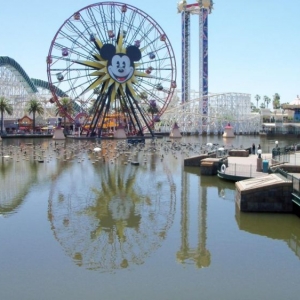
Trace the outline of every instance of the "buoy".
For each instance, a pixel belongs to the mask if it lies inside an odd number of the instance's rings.
[[[226,165],[224,164],[222,164],[221,168],[221,172],[224,173],[225,173],[226,169]]]

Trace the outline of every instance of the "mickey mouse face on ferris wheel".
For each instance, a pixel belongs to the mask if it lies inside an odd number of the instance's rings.
[[[128,46],[126,49],[126,53],[116,53],[116,49],[114,45],[110,44],[106,44],[102,46],[100,51],[101,57],[108,61],[107,64],[107,70],[111,78],[120,84],[124,83],[130,79],[135,71],[134,62],[141,59],[141,53],[139,49],[135,46]]]

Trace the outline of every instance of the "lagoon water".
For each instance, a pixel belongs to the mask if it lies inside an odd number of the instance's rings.
[[[241,136],[227,140],[215,137],[183,137],[179,143],[184,143],[180,150],[168,150],[172,144],[165,139],[158,140],[159,147],[154,152],[148,139],[146,146],[147,151],[142,150],[133,156],[134,150],[123,151],[116,157],[116,149],[120,145],[115,141],[102,141],[96,145],[89,141],[63,141],[19,139],[3,140],[0,145],[2,156],[0,160],[0,300],[107,299],[164,299],[231,299],[248,300],[257,299],[298,299],[300,290],[300,218],[292,214],[248,214],[239,212],[235,205],[235,183],[223,181],[216,177],[200,176],[199,168],[187,168],[183,166],[183,157],[196,155],[201,145],[208,142],[245,147],[260,143],[264,152],[270,152],[275,142],[265,137]],[[278,137],[279,145],[293,144],[298,140]],[[138,166],[131,165],[129,159],[140,161]],[[102,150],[98,152],[88,151],[98,145]]]

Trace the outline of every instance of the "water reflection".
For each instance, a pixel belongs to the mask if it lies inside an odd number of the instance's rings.
[[[63,163],[60,164],[56,163],[56,159],[61,159],[59,154],[60,148],[66,147],[66,142],[58,143],[53,143],[46,140],[36,140],[32,142],[22,142],[19,140],[12,140],[10,141],[3,141],[1,145],[0,174],[0,182],[1,186],[0,191],[0,214],[4,216],[9,216],[17,212],[33,185],[40,184],[47,182],[49,178],[58,176],[62,170],[69,167]],[[45,162],[46,164],[41,164],[41,162]]]
[[[210,250],[207,244],[208,234],[207,214],[208,206],[212,203],[216,206],[220,204],[220,199],[233,202],[235,191],[234,183],[223,181],[214,176],[200,176],[200,168],[183,167],[183,160],[186,155],[195,155],[196,147],[178,149],[169,142],[160,141],[158,145],[146,145],[146,149],[140,148],[120,149],[117,142],[102,141],[100,152],[96,153],[92,151],[96,143],[82,141],[44,142],[39,141],[32,144],[3,145],[0,161],[0,214],[8,216],[19,210],[33,185],[44,184],[49,189],[48,208],[48,220],[55,238],[74,263],[83,268],[110,272],[143,264],[148,257],[162,245],[174,220],[176,207],[176,192],[180,200],[177,213],[180,220],[179,238],[180,244],[170,250],[173,258],[183,265],[189,264],[200,268],[209,267],[212,259]],[[299,258],[299,245],[300,241],[299,220],[289,215],[241,214],[237,209],[236,220],[240,229],[255,234],[284,241]],[[130,164],[130,160],[139,160],[140,166],[134,166]],[[42,164],[37,161],[40,157],[45,160]]]
[[[206,247],[207,235],[207,195],[206,187],[201,185],[201,181],[199,176],[200,168],[183,167],[181,183],[182,188],[181,191],[181,222],[180,220],[181,227],[180,231],[181,237],[181,243],[179,251],[176,254],[177,261],[183,264],[193,262],[198,268],[209,267],[211,260],[211,256],[209,251]],[[191,230],[190,226],[193,222],[193,212],[196,212],[197,224],[196,230]]]
[[[200,176],[200,168],[194,167],[183,167],[181,183],[182,190],[181,195],[181,223],[181,228],[180,232],[181,236],[181,243],[179,251],[176,252],[176,260],[182,264],[193,264],[198,268],[210,267],[211,261],[211,254],[207,246],[207,200],[215,197],[213,191],[217,188],[217,194],[219,198],[233,202],[234,198],[235,188],[234,183],[221,180],[214,176]],[[196,228],[191,226],[193,224],[197,224]]]
[[[20,145],[12,145],[6,146],[2,144],[1,147],[0,172],[0,213],[4,216],[9,216],[17,211],[26,196],[29,192],[32,185],[38,182],[44,174],[36,161],[31,161],[35,148],[31,145],[22,144]]]
[[[190,234],[189,230],[190,224],[190,207],[188,199],[184,194],[187,189],[183,188],[183,194],[181,200],[181,241],[180,250],[176,254],[177,261],[183,264],[188,263],[192,260],[198,268],[207,267],[210,265],[211,260],[211,256],[209,251],[206,247],[207,235],[207,200],[205,194],[205,188],[202,190],[204,194],[202,193],[201,197],[198,202],[197,213],[198,217],[197,234],[197,239],[196,246],[191,246],[189,240]]]
[[[240,212],[236,205],[236,213],[235,218],[240,230],[242,230],[254,234],[267,237],[272,239],[281,240],[285,242],[290,249],[294,252],[296,256],[300,259],[300,236],[299,219],[297,216],[286,214],[278,214],[246,213]]]
[[[104,144],[101,154],[89,153],[88,158],[83,164],[73,164],[68,172],[62,172],[57,178],[53,179],[49,202],[48,216],[54,235],[65,251],[74,261],[78,265],[92,270],[111,271],[122,268],[143,264],[146,257],[159,247],[166,236],[168,230],[173,222],[175,211],[175,196],[176,188],[172,180],[172,176],[166,164],[160,161],[158,156],[154,153],[148,154],[150,163],[138,166],[123,163],[128,159],[128,153],[119,152],[120,158],[112,160],[117,154],[109,152]],[[137,152],[140,161],[144,153]],[[101,159],[105,155],[105,160]]]

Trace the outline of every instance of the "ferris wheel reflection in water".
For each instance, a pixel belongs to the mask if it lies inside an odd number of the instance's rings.
[[[48,217],[55,237],[66,252],[78,266],[105,272],[143,264],[148,256],[162,245],[173,223],[176,212],[176,194],[179,190],[181,194],[180,208],[179,212],[181,217],[181,245],[176,254],[176,260],[183,265],[193,261],[198,268],[210,266],[210,254],[206,247],[207,233],[206,217],[207,213],[207,187],[199,181],[199,177],[186,171],[180,163],[173,164],[179,157],[174,158],[171,145],[164,149],[164,160],[160,153],[155,151],[149,154],[144,165],[136,166],[126,165],[127,155],[122,155],[112,163],[110,158],[83,168],[85,172],[78,172],[76,165],[53,180],[49,201]],[[196,211],[199,225],[194,228],[190,228],[191,216]],[[108,154],[114,146],[101,148],[102,154],[97,153],[101,159],[104,153]],[[197,189],[198,201],[190,201],[194,194],[191,184]],[[140,161],[146,155],[141,150],[136,158]]]
[[[145,168],[101,162],[101,166],[94,164],[87,173],[76,174],[76,185],[73,177],[69,173],[59,177],[52,182],[53,187],[49,199],[49,207],[48,216],[54,235],[69,256],[71,256],[75,263],[88,269],[99,269],[103,271],[109,271],[122,268],[126,268],[133,264],[138,265],[143,263],[146,257],[160,246],[173,222],[175,210],[175,190],[173,185],[169,183],[169,176],[156,170],[153,175]],[[90,180],[87,186],[87,176]],[[143,178],[142,183],[138,178]],[[91,177],[95,178],[90,181]]]

